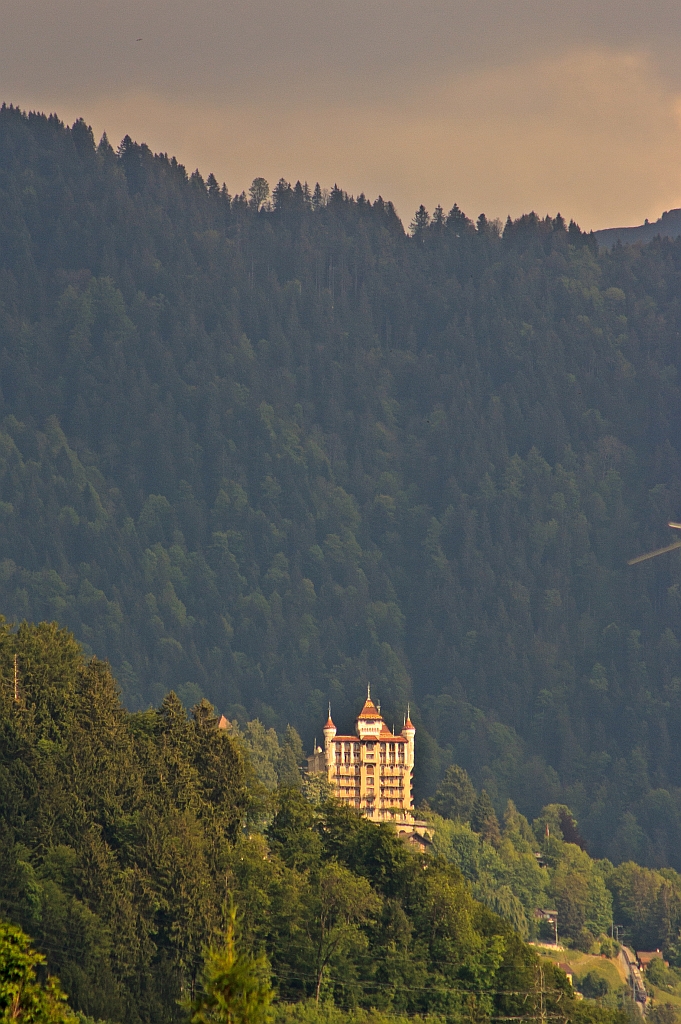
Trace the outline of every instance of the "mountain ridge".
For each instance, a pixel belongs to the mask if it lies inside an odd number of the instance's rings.
[[[610,248],[619,242],[623,244],[645,244],[657,237],[667,238],[673,240],[681,236],[681,208],[676,208],[664,212],[655,222],[649,223],[647,219],[643,225],[628,227],[601,229],[593,233],[600,245]]]

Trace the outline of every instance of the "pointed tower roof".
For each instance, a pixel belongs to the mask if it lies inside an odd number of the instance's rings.
[[[332,730],[335,732],[336,730],[335,724],[333,722],[331,716],[331,706],[329,701],[328,710],[328,719],[323,731]]]
[[[382,718],[373,701],[368,697],[358,717],[360,719],[370,719],[381,720]]]
[[[382,717],[379,710],[371,699],[370,690],[370,683],[367,686],[367,698],[362,709],[359,714],[357,720],[371,720],[382,721]]]

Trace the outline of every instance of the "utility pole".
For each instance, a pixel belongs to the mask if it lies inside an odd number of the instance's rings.
[[[540,963],[539,969],[540,981],[540,997],[539,1020],[540,1024],[546,1024],[547,1018],[546,1009],[544,999],[545,990],[544,987],[544,976],[543,967]]]
[[[14,656],[14,701],[19,704],[18,679],[18,657],[16,653]]]

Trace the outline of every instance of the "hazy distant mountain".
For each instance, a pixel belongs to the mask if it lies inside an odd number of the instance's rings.
[[[609,248],[613,246],[619,241],[624,244],[641,243],[647,243],[659,236],[675,239],[681,235],[681,209],[674,209],[664,212],[656,222],[650,223],[647,219],[643,225],[632,227],[611,228],[593,232],[599,244]]]

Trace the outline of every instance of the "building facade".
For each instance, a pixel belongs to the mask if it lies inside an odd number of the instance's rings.
[[[409,826],[408,831],[413,832],[413,782],[415,729],[408,717],[400,734],[394,734],[389,730],[368,691],[367,699],[356,721],[355,735],[338,735],[329,710],[329,718],[324,728],[324,749],[318,748],[308,760],[308,771],[325,773],[336,799],[356,809],[375,822],[392,821],[398,826]]]

